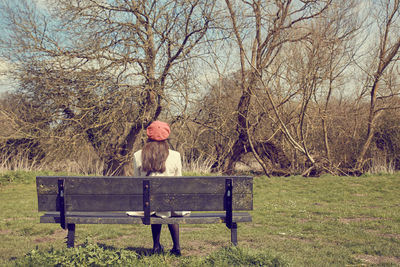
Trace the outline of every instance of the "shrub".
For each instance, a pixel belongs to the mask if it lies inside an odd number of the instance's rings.
[[[33,250],[24,257],[16,262],[16,265],[21,266],[134,266],[138,259],[138,255],[133,251],[118,249],[105,249],[94,244],[85,244],[84,246],[73,248],[66,248],[59,250],[50,249],[49,251],[45,251]]]
[[[217,251],[205,258],[188,257],[176,258],[167,254],[144,257],[131,250],[112,248],[104,248],[94,244],[89,244],[86,242],[83,246],[74,248],[66,248],[59,250],[51,249],[47,251],[33,250],[23,257],[13,263],[17,266],[184,266],[188,267],[193,266],[199,267],[204,266],[284,266],[288,265],[284,260],[279,257],[272,256],[267,253],[252,251],[251,250],[237,247],[229,247],[221,249]]]
[[[36,175],[32,172],[24,171],[6,171],[1,173],[0,174],[0,185],[17,182],[22,183],[28,183],[34,180],[35,176]]]

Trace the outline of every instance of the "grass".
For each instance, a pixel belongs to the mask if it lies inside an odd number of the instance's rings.
[[[149,227],[141,225],[77,225],[76,249],[66,249],[64,244],[66,232],[57,225],[38,223],[40,215],[37,211],[35,176],[50,173],[20,172],[4,172],[0,177],[0,266],[42,266],[67,265],[72,266],[109,265],[122,266],[126,265],[143,266],[289,266],[400,266],[400,174],[380,175],[370,175],[358,177],[344,177],[324,176],[320,178],[309,178],[297,177],[277,178],[255,177],[254,182],[254,201],[253,222],[239,224],[238,235],[239,247],[229,247],[230,234],[224,225],[181,225],[181,241],[183,257],[179,258],[167,255],[157,256],[146,256],[151,248],[151,235]],[[166,227],[162,235],[162,243],[168,248],[172,245]]]

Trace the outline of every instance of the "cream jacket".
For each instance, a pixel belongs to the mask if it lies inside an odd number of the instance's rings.
[[[148,176],[182,176],[182,167],[181,156],[179,152],[173,150],[169,150],[169,154],[166,161],[166,171],[163,173],[152,173]],[[134,153],[134,176],[146,176],[147,172],[142,172],[141,168],[142,164],[142,150],[140,150]]]
[[[166,161],[166,168],[165,172],[161,173],[152,173],[148,176],[182,176],[182,167],[181,156],[179,152],[173,150],[169,150],[169,154]],[[146,176],[147,172],[142,171],[141,166],[142,168],[142,150],[138,150],[140,151],[135,152],[133,161],[134,165],[134,176],[138,176],[141,177]],[[190,211],[173,211],[169,212],[151,212],[159,217],[166,218],[164,217],[179,216],[184,216],[190,214]],[[135,212],[131,211],[126,213],[131,216],[144,216],[143,212]]]

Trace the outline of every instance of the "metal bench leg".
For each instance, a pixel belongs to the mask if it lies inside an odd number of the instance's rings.
[[[237,223],[235,222],[233,222],[231,228],[231,241],[234,246],[237,246],[238,242],[237,241]]]
[[[67,248],[71,248],[74,247],[75,231],[75,224],[67,224],[68,233],[67,236]]]

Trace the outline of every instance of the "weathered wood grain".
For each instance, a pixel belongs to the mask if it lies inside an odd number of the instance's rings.
[[[143,224],[143,217],[128,216],[124,213],[107,213],[92,212],[88,213],[69,213],[66,218],[66,223],[71,224]],[[151,217],[151,223],[154,224],[200,224],[225,223],[225,213],[190,213],[192,214],[182,217],[173,217],[167,218]],[[59,223],[60,221],[59,213],[48,213],[40,217],[40,223]],[[251,222],[251,215],[246,212],[240,212],[238,213],[233,213],[233,222]]]
[[[215,177],[132,177],[89,177],[85,176],[79,177],[38,177],[37,178],[37,188],[38,194],[57,194],[58,190],[57,182],[60,178],[68,182],[68,188],[66,185],[66,190],[73,194],[140,194],[142,191],[142,180],[150,180],[152,185],[153,192],[166,193],[170,193],[172,187],[176,193],[194,192],[192,193],[224,193],[225,189],[225,178],[232,178],[234,182],[233,189],[233,193],[244,194],[252,193],[252,177],[240,176],[225,177],[221,176]]]
[[[64,180],[65,196],[65,211],[134,211],[143,210],[143,180],[150,180],[150,205],[152,210],[164,211],[177,210],[210,211],[224,211],[225,181],[226,177],[121,177],[37,177],[38,204],[38,211],[57,211],[56,201],[58,190],[58,179]],[[232,177],[233,181],[233,210],[253,210],[252,177]]]

